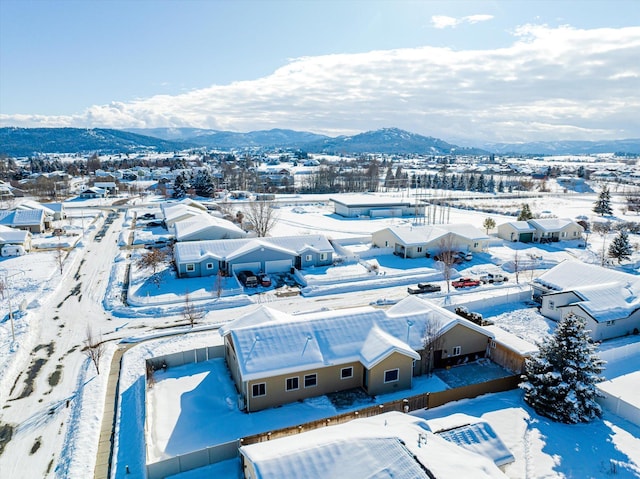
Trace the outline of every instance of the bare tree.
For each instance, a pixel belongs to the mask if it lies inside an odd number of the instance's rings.
[[[252,226],[258,237],[266,237],[278,220],[277,210],[273,208],[271,202],[264,200],[258,200],[250,203],[245,211],[245,217]]]
[[[447,283],[447,292],[450,293],[450,282],[453,270],[453,265],[458,261],[458,255],[456,251],[454,251],[454,242],[452,233],[448,233],[439,241],[440,252],[436,259],[442,263],[443,278]]]
[[[223,278],[223,272],[222,270],[218,270],[215,281],[214,286],[215,294],[218,299],[222,296],[224,279]]]
[[[188,289],[185,293],[185,299],[182,314],[183,317],[190,325],[193,329],[194,324],[204,317],[204,312],[198,309],[193,303],[190,297]]]
[[[97,374],[100,375],[100,361],[105,351],[105,347],[101,337],[99,335],[95,336],[91,328],[91,326],[87,326],[86,334],[84,342],[85,345],[84,352],[90,359],[94,365],[96,369]]]
[[[606,252],[606,239],[607,235],[611,232],[612,228],[612,224],[609,220],[604,222],[594,222],[592,225],[592,230],[599,235],[602,239],[602,250],[600,256],[601,262],[601,266],[605,265],[607,259]]]
[[[66,255],[64,250],[59,240],[58,239],[58,244],[56,248],[56,254],[55,256],[57,265],[58,265],[60,272],[61,276],[63,274],[63,270],[64,260]]]
[[[153,249],[143,254],[137,259],[135,263],[138,268],[142,270],[152,270],[152,278],[154,282],[158,287],[160,286],[161,278],[158,272],[161,265],[164,264],[167,258],[167,252],[163,249],[157,248],[159,249]]]
[[[514,254],[513,264],[514,266],[514,272],[516,280],[516,284],[519,284],[519,274],[521,267],[521,262],[519,257],[518,250],[516,250]]]
[[[420,353],[421,357],[421,374],[426,374],[431,375],[435,365],[435,360],[434,355],[435,351],[442,349],[443,339],[443,334],[442,329],[443,325],[440,318],[430,318],[426,323],[423,335],[423,348]]]

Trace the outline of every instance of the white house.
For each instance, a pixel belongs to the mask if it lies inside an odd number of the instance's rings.
[[[571,313],[585,319],[587,328],[591,333],[592,338],[599,341],[630,334],[637,334],[640,330],[640,277],[638,276],[576,261],[564,261],[540,276],[532,282],[534,299],[540,300],[541,306],[540,311],[544,316],[557,321]]]
[[[207,213],[203,213],[185,220],[174,222],[174,234],[176,241],[197,241],[244,238],[248,234],[235,224],[230,221],[221,218],[215,217]]]

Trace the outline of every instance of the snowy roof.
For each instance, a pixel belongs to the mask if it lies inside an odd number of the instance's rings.
[[[21,226],[38,225],[43,222],[45,213],[42,209],[35,210],[29,209],[19,210],[12,211],[6,210],[0,211],[0,220],[1,224],[12,226]]]
[[[31,234],[29,231],[24,230],[20,230],[14,229],[0,224],[0,244],[15,243],[24,243]]]
[[[279,479],[287,477],[304,477],[323,478],[346,477],[353,479],[392,477],[398,479],[472,477],[476,479],[502,478],[506,477],[490,459],[464,449],[429,432],[426,421],[417,417],[397,412],[390,412],[370,418],[354,420],[344,424],[318,429],[287,437],[241,447],[239,451],[253,463],[258,478],[265,479]]]
[[[207,257],[213,257],[221,260],[238,256],[237,252],[241,250],[245,252],[252,250],[261,243],[255,243],[258,241],[265,245],[295,255],[311,248],[321,252],[333,252],[333,249],[327,238],[321,235],[302,235],[300,236],[274,237],[254,238],[244,238],[225,240],[215,240],[184,242],[179,242],[174,245],[174,254],[177,262],[181,263],[188,262],[198,262]]]
[[[526,221],[511,221],[509,222],[503,223],[506,224],[510,226],[514,229],[520,232],[531,232],[535,231],[535,228]]]
[[[222,327],[219,333],[224,336],[230,334],[236,349],[239,366],[243,379],[247,380],[357,361],[373,366],[393,352],[397,352],[419,360],[416,351],[423,348],[424,335],[428,322],[436,322],[442,333],[460,324],[493,338],[490,332],[432,303],[412,297],[408,297],[387,311],[368,306],[364,307],[307,313],[293,316],[264,306]]]
[[[479,229],[470,224],[464,223],[459,223],[457,224],[439,225],[439,227],[445,230],[470,240],[489,240],[490,238],[484,233]]]
[[[212,216],[206,213],[201,213],[186,220],[176,222],[174,226],[175,230],[175,236],[177,241],[182,241],[192,235],[207,229],[215,230],[220,232],[220,236],[224,237],[225,232],[236,237],[247,236],[244,231],[232,222],[224,219]]]
[[[168,206],[163,204],[161,206],[164,217],[166,222],[171,222],[184,217],[189,217],[198,216],[202,214],[202,210],[195,208],[191,206],[180,204],[172,204]]]
[[[534,282],[554,291],[574,291],[581,299],[572,304],[580,307],[592,316],[596,321],[601,322],[626,317],[640,307],[640,277],[638,276],[576,261],[566,261],[561,263],[537,278]]]
[[[565,218],[566,219],[554,218],[548,218],[544,219],[531,219],[527,221],[537,229],[542,230],[549,232],[557,232],[561,231],[571,225],[578,225],[573,220]]]
[[[514,462],[515,458],[511,452],[489,424],[485,422],[464,414],[456,414],[452,416],[464,416],[470,420],[465,424],[453,427],[436,433],[441,437],[467,450],[492,459],[497,466],[502,466]]]
[[[610,395],[622,399],[637,409],[640,409],[640,395],[637,394],[638,386],[640,383],[640,371],[636,371],[625,375],[620,376],[616,378],[598,383],[597,388]]]
[[[412,202],[408,200],[400,200],[381,196],[361,194],[351,194],[347,195],[337,195],[330,198],[331,201],[350,207],[367,206],[412,206]]]
[[[535,345],[499,327],[499,326],[492,325],[490,326],[484,326],[484,328],[493,334],[496,342],[497,342],[509,349],[521,355],[526,356],[538,351],[538,347]]]
[[[392,226],[385,228],[381,231],[387,230],[399,239],[404,245],[422,245],[436,240],[449,233],[443,229],[436,226],[426,226]]]
[[[20,204],[14,209],[35,210],[42,209],[48,215],[52,215],[56,212],[52,209],[48,207],[51,205],[44,205],[33,200],[26,200],[24,199],[20,201]]]

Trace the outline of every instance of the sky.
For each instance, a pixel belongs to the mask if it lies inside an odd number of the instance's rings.
[[[335,136],[393,126],[447,140],[503,142],[640,138],[640,3],[634,0],[592,1],[371,1],[91,0],[0,0],[0,126],[144,128],[189,127],[242,131],[290,128]]]

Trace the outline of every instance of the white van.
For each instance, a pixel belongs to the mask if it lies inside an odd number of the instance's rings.
[[[25,254],[25,249],[20,245],[4,245],[0,251],[1,256],[20,256]]]

